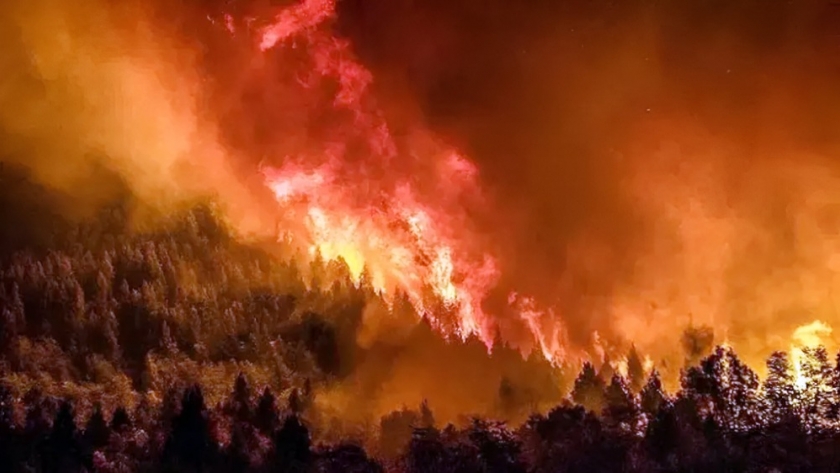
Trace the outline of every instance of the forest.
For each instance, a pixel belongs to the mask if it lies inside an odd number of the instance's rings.
[[[547,409],[522,394],[520,383],[501,379],[493,412],[448,422],[438,420],[432,403],[398,409],[369,423],[345,422],[318,406],[319,389],[346,378],[366,351],[355,342],[363,307],[380,296],[364,280],[353,283],[345,264],[316,259],[303,268],[278,245],[234,240],[208,203],[168,216],[149,230],[132,227],[129,206],[117,203],[90,217],[71,221],[52,211],[38,190],[4,169],[3,219],[17,224],[4,227],[0,273],[0,465],[9,472],[304,472],[366,472],[835,471],[840,465],[840,366],[823,347],[805,349],[797,365],[787,353],[776,352],[766,360],[767,376],[763,380],[727,346],[706,347],[702,357],[680,371],[679,390],[667,393],[656,369],[647,370],[633,350],[623,371],[587,362],[573,372],[566,391],[559,380]],[[398,297],[391,311],[413,310]]]

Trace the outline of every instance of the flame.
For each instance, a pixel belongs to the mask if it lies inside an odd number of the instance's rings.
[[[352,131],[345,130],[313,155],[287,157],[280,166],[264,166],[262,170],[267,185],[282,208],[293,238],[313,254],[329,259],[344,259],[357,284],[364,270],[369,272],[372,286],[386,298],[400,290],[423,316],[446,336],[476,336],[491,350],[498,328],[480,305],[499,280],[498,258],[482,248],[480,235],[471,230],[464,200],[483,202],[486,198],[478,185],[479,172],[474,164],[459,151],[441,143],[421,130],[399,145],[368,91],[373,75],[355,60],[347,42],[320,31],[317,27],[335,16],[333,0],[306,0],[277,14],[273,23],[260,31],[259,50],[266,51],[290,41],[306,43],[312,59],[312,73],[300,82],[305,87],[313,87],[325,77],[339,84],[332,106],[352,112]],[[566,329],[552,310],[539,308],[533,299],[512,292],[507,303],[533,337],[535,345],[546,359],[555,363],[568,357]],[[363,160],[349,158],[349,140],[361,139],[368,148]]]
[[[408,171],[403,174],[391,169],[392,159],[398,155],[398,147],[380,111],[374,106],[367,92],[372,74],[353,59],[348,43],[318,31],[316,27],[334,15],[334,2],[330,0],[308,0],[280,12],[272,25],[262,30],[258,47],[265,52],[291,38],[299,38],[309,46],[313,67],[312,75],[301,82],[304,87],[313,87],[324,77],[335,80],[339,86],[332,105],[353,112],[353,129],[349,138],[344,133],[313,156],[288,157],[279,167],[266,166],[262,169],[267,185],[283,208],[294,239],[307,248],[311,255],[319,254],[326,259],[344,259],[357,284],[364,270],[369,271],[372,285],[382,294],[393,294],[393,288],[403,291],[421,314],[425,315],[446,335],[455,334],[463,338],[474,334],[491,349],[496,330],[480,306],[481,302],[498,279],[497,259],[470,243],[475,238],[465,226],[466,218],[460,201],[464,196],[477,194],[477,171],[474,165],[456,151],[420,135],[409,153],[413,159],[401,163]],[[349,140],[361,138],[367,146],[367,155],[362,166],[348,158]],[[412,177],[418,171],[430,174],[430,180],[440,183],[430,189],[419,186]],[[422,147],[428,153],[421,158],[416,157]]]

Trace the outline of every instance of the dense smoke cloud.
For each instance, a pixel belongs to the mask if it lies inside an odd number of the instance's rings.
[[[575,345],[590,346],[594,330],[608,343],[635,343],[662,357],[671,347],[661,341],[692,323],[712,325],[717,342],[728,341],[751,355],[786,346],[795,327],[816,319],[837,322],[835,302],[838,202],[838,126],[840,118],[837,59],[839,8],[827,2],[492,2],[404,2],[359,0],[342,2],[342,28],[387,89],[418,98],[428,122],[468,150],[500,204],[487,223],[506,249],[504,273],[511,285],[556,305]]]
[[[70,208],[83,214],[116,197],[125,186],[143,205],[163,210],[181,202],[212,196],[236,208],[237,223],[255,225],[256,204],[237,179],[236,168],[217,138],[217,126],[207,113],[198,43],[180,32],[176,21],[186,16],[187,8],[182,5],[158,9],[153,3],[127,2],[119,5],[108,2],[85,2],[81,4],[54,0],[4,2],[2,9],[3,51],[0,56],[4,73],[0,87],[0,124],[3,134],[3,160],[9,164],[26,166],[38,181],[71,197]]]

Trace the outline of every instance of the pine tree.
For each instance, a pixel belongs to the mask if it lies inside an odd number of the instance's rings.
[[[234,388],[228,403],[228,413],[236,420],[240,422],[249,422],[251,417],[251,394],[250,387],[244,374],[240,372],[235,381]]]
[[[47,440],[43,460],[47,471],[76,471],[81,464],[81,452],[77,439],[77,429],[73,407],[69,402],[63,401],[60,406],[54,422],[52,430]]]
[[[655,368],[650,375],[640,394],[640,405],[642,409],[649,417],[654,417],[667,400],[662,387],[658,371]]]
[[[429,406],[428,401],[424,399],[420,406],[420,423],[419,428],[435,428],[435,420],[433,414]]]
[[[605,389],[604,382],[596,373],[592,363],[586,362],[583,367],[575,382],[572,394],[572,399],[578,404],[583,406],[588,410],[599,412],[603,409],[604,401],[604,391]]]
[[[840,421],[840,353],[838,353],[835,359],[835,364],[832,370],[829,380],[829,385],[830,407],[827,416],[832,422],[836,422]]]
[[[274,455],[273,468],[275,473],[301,473],[307,470],[310,463],[311,455],[311,443],[309,431],[296,414],[288,417],[281,428],[277,432],[274,437]]]
[[[121,433],[127,430],[131,427],[132,423],[131,419],[125,407],[121,406],[114,410],[110,425],[111,430],[116,432]]]
[[[614,427],[624,429],[631,429],[634,427],[638,412],[635,400],[626,381],[620,374],[616,373],[613,376],[605,392],[605,403],[604,416],[608,424]]]
[[[830,410],[831,396],[831,385],[832,372],[825,346],[804,348],[802,352],[801,373],[804,384],[799,393],[800,415],[805,422],[806,427],[810,429],[816,428],[824,423]]]
[[[110,430],[106,421],[100,404],[97,403],[92,414],[88,420],[84,432],[84,440],[87,447],[94,450],[102,447],[107,444],[110,434]]]
[[[766,421],[770,423],[779,423],[793,414],[793,404],[796,394],[794,378],[788,356],[785,352],[777,351],[770,355],[766,363],[768,374],[763,386],[764,396],[767,402],[768,415]]]
[[[628,355],[627,362],[627,372],[630,390],[634,393],[639,393],[644,386],[646,381],[643,363],[634,345],[632,346]]]
[[[164,453],[164,459],[165,463],[187,465],[196,471],[203,471],[205,464],[214,461],[215,443],[211,437],[207,410],[204,403],[204,398],[199,386],[195,385],[184,392],[182,400],[180,413],[173,419],[171,434],[167,441]]]
[[[261,395],[257,405],[255,419],[255,426],[265,435],[269,435],[273,433],[277,426],[279,415],[276,405],[276,399],[267,386]]]

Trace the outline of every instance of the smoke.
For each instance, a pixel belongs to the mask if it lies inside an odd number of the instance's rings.
[[[465,150],[479,167],[485,188],[493,192],[499,204],[485,223],[505,253],[501,270],[508,286],[536,297],[566,323],[572,349],[589,349],[596,331],[606,345],[626,347],[631,341],[658,360],[678,348],[678,334],[689,325],[713,327],[715,342],[730,342],[751,361],[786,343],[795,328],[817,319],[839,323],[835,307],[838,202],[838,127],[840,98],[836,23],[840,10],[826,2],[682,2],[667,5],[653,2],[409,2],[348,0],[340,4],[342,30],[352,38],[354,46],[389,95],[416,97],[427,122]]]
[[[261,51],[251,33],[272,20],[279,7],[248,1],[216,7],[204,5],[14,0],[0,6],[0,68],[0,124],[2,161],[26,167],[41,183],[71,196],[74,210],[94,209],[124,185],[143,204],[161,210],[211,196],[228,206],[226,216],[243,232],[272,231],[278,204],[268,197],[260,165],[287,165],[292,155],[319,169],[341,152],[340,204],[370,198],[380,187],[398,187],[386,178],[389,170],[412,173],[413,196],[434,221],[454,220],[441,242],[475,234],[484,251],[497,257],[499,281],[477,308],[493,317],[501,339],[514,345],[601,359],[605,353],[625,354],[631,343],[657,361],[699,357],[712,341],[730,343],[754,365],[770,350],[787,347],[796,328],[818,320],[837,325],[836,294],[840,222],[838,38],[831,27],[840,11],[826,2],[620,2],[570,2],[355,0],[338,1],[337,29],[349,46],[323,31],[311,37],[333,56],[315,58],[316,67],[342,67],[338,76],[359,79],[326,87],[301,87],[310,80],[298,66],[314,61],[291,37],[288,46]],[[382,317],[382,307],[366,307],[358,343],[375,352],[381,344],[402,349],[394,364],[369,357],[355,374],[358,384],[397,393],[422,385],[455,405],[466,405],[513,369],[484,365],[474,356],[432,341]],[[452,214],[426,204],[430,195],[458,204],[462,198],[437,161],[440,140],[461,151],[451,170],[465,169],[486,197]],[[294,14],[276,24],[272,42],[287,38],[282,28],[314,28]],[[426,146],[409,159],[385,146],[383,121],[395,146]],[[420,396],[417,391],[378,398],[384,405]],[[454,390],[467,378],[482,389]],[[359,111],[381,110],[368,121],[359,121]],[[713,328],[713,335],[702,329],[679,336],[689,326]],[[351,53],[360,59],[372,76],[346,57]],[[357,94],[361,83],[378,106]],[[312,2],[317,19],[328,2]],[[532,338],[540,330],[555,344]],[[368,154],[379,145],[376,165]]]
[[[256,225],[256,204],[237,178],[235,166],[218,138],[216,126],[202,104],[206,96],[197,46],[182,35],[177,35],[174,20],[187,8],[172,5],[167,18],[151,3],[93,1],[77,3],[54,0],[41,0],[33,2],[13,1],[2,4],[3,48],[0,59],[4,72],[0,86],[0,129],[3,133],[2,152],[4,162],[26,167],[39,182],[72,198],[68,209],[84,215],[111,199],[125,186],[142,205],[162,210],[191,200],[213,196],[237,209],[238,225]]]

